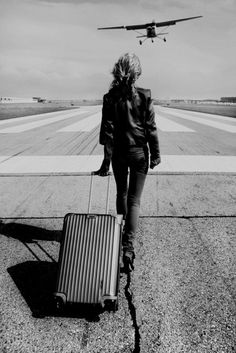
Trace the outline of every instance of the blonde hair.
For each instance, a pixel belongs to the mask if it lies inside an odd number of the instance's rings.
[[[139,59],[135,54],[129,53],[125,53],[125,54],[121,56],[115,64],[113,68],[112,73],[114,77],[114,79],[111,85],[112,87],[120,85],[122,83],[128,86],[132,86],[137,79],[141,75],[142,71]]]

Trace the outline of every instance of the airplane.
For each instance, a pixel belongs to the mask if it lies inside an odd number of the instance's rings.
[[[168,28],[169,26],[174,25],[178,22],[190,20],[202,17],[204,16],[194,16],[196,17],[191,17],[180,19],[172,20],[161,22],[155,22],[155,20],[149,23],[144,24],[132,25],[124,26],[104,27],[97,28],[98,30],[115,29],[120,29],[133,30],[135,31],[140,35],[135,38],[146,38],[143,40],[139,39],[139,43],[141,46],[143,42],[148,39],[151,39],[152,42],[154,42],[154,38],[157,38],[162,40],[166,43],[166,38],[161,36],[168,34],[169,33],[161,32],[156,32],[156,27],[164,27]],[[138,31],[136,31],[140,29],[146,29],[146,34],[144,34]]]

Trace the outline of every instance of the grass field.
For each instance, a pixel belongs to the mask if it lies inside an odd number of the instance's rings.
[[[16,103],[0,104],[0,120],[2,120],[31,115],[46,113],[55,111],[59,111],[69,109],[79,108],[80,106],[87,105],[95,105],[102,102],[98,102],[70,101],[56,101],[49,103]],[[231,117],[236,118],[236,105],[229,106],[227,105],[212,104],[208,105],[194,104],[181,103],[175,104],[171,103],[166,107],[188,110],[207,113],[227,116]]]

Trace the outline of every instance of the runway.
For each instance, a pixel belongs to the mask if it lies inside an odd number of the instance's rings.
[[[90,183],[89,172],[99,167],[102,160],[103,147],[98,142],[102,106],[86,107],[71,110],[0,121],[0,192],[1,196],[0,237],[1,310],[5,347],[11,351],[38,352],[54,351],[107,352],[194,352],[233,352],[235,347],[236,250],[235,241],[235,183],[236,163],[235,132],[236,120],[232,118],[160,107],[155,107],[162,162],[156,169],[150,170],[145,185],[140,208],[140,219],[135,241],[135,268],[131,276],[130,288],[124,274],[120,275],[119,310],[115,313],[103,312],[95,322],[73,309],[73,317],[55,313],[51,303],[51,296],[55,288],[55,271],[58,259],[64,216],[68,213],[87,213]],[[91,213],[104,213],[106,201],[108,179],[94,176]],[[116,184],[113,176],[110,185],[109,214],[116,214]],[[141,335],[137,346],[136,335]]]
[[[73,174],[88,173],[99,168],[103,155],[103,147],[99,145],[99,131],[101,119],[101,106],[93,106],[59,112],[34,115],[0,121],[0,175],[37,174]],[[236,148],[235,143],[236,123],[235,119],[229,117],[186,111],[156,106],[156,122],[158,130],[162,160],[160,165],[148,173],[236,173]]]

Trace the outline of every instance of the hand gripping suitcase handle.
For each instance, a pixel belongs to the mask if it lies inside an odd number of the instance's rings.
[[[93,181],[94,177],[92,173],[91,174],[90,182],[89,193],[88,210],[88,214],[90,213],[91,207],[92,196],[93,188]],[[106,203],[106,208],[105,213],[108,214],[109,208],[109,203],[110,187],[110,181],[111,177],[109,173],[108,178],[107,186]]]

